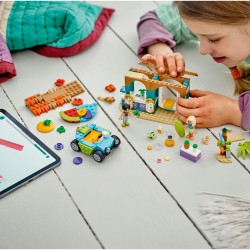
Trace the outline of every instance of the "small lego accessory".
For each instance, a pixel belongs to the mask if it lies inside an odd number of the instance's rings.
[[[141,113],[140,110],[136,109],[138,110],[134,110],[133,112],[133,116],[134,115],[138,117],[140,117]]]
[[[66,130],[65,130],[64,126],[59,126],[61,127],[57,128],[57,132],[61,134],[61,133],[65,133]]]
[[[154,148],[151,146],[147,146],[147,150],[152,150]]]
[[[167,155],[165,158],[165,161],[169,161],[170,159],[169,155],[168,157]]]
[[[196,118],[193,116],[189,116],[186,120],[186,126],[188,129],[188,135],[187,133],[186,138],[190,139],[191,140],[195,139],[194,138],[195,132]]]
[[[157,138],[157,134],[154,132],[150,132],[148,133],[147,134],[147,138],[152,139],[153,139],[153,140]]]
[[[165,146],[170,147],[174,146],[174,138],[173,140],[172,135],[169,135],[167,139],[165,141]]]
[[[55,85],[59,87],[64,85],[65,81],[64,79],[57,79],[55,83]]]
[[[141,99],[142,97],[144,100],[145,97],[146,89],[141,89],[137,90],[140,92]]]
[[[37,129],[39,132],[46,133],[50,132],[55,128],[55,124],[50,120],[46,120],[39,122],[37,125]]]
[[[191,152],[196,153],[197,152],[198,146],[197,144],[193,144],[192,148],[193,146],[193,151]]]
[[[158,158],[157,159],[157,163],[162,163],[162,159]]]
[[[62,150],[64,147],[65,146],[61,143],[56,143],[54,147],[56,150]]]
[[[83,161],[84,160],[80,157],[76,157],[73,159],[73,163],[77,165],[81,164]]]
[[[163,132],[163,127],[162,126],[158,126],[157,129],[157,133],[162,134]]]
[[[71,103],[72,105],[77,106],[82,105],[83,104],[83,100],[80,98],[73,98],[72,102]]]
[[[210,137],[209,136],[205,136],[202,140],[202,143],[206,145],[208,145],[210,140]]]
[[[128,117],[131,116],[130,109],[130,105],[126,104],[124,104],[123,106],[122,104],[122,109],[123,109],[122,113],[119,119],[119,120],[123,120],[122,127],[125,127],[130,125],[128,122]]]
[[[116,90],[116,87],[112,84],[110,84],[106,86],[105,89],[106,90],[110,92],[112,92]]]
[[[112,103],[116,100],[115,99],[113,96],[109,97],[104,97],[98,96],[97,99],[110,103]]]
[[[163,108],[168,110],[172,110],[175,103],[175,99],[173,98],[166,98],[165,102],[163,104]]]
[[[183,125],[181,121],[177,120],[175,123],[175,129],[180,138],[183,138],[185,135],[185,130]]]
[[[189,140],[185,140],[184,143],[184,147],[185,149],[189,149],[190,145],[190,144]]]

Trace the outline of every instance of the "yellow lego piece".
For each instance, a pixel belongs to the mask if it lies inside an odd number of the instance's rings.
[[[92,130],[85,138],[84,136],[84,140],[87,141],[92,144],[92,143],[96,142],[99,138],[99,137],[102,133],[98,131]]]
[[[172,110],[173,107],[175,102],[174,98],[166,98],[165,102],[163,104],[163,108],[170,110]]]

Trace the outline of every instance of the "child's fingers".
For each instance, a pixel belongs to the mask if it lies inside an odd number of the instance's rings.
[[[181,122],[185,123],[187,118],[187,117],[184,116],[176,111],[175,113],[177,117]]]
[[[199,97],[207,95],[210,93],[211,93],[211,92],[199,90],[197,89],[193,90],[190,91],[190,96],[193,97]]]
[[[149,62],[156,65],[156,58],[153,56],[149,54],[147,54],[145,55],[141,58],[142,63],[143,62]]]
[[[159,72],[161,73],[165,72],[165,68],[164,59],[163,55],[159,55],[156,57],[156,61],[157,67]]]
[[[176,61],[177,72],[179,72],[179,73],[184,71],[185,67],[185,63],[184,58],[182,55],[183,54],[177,53],[175,53]]]
[[[173,77],[177,76],[177,70],[176,63],[176,59],[174,54],[170,54],[166,56],[166,59],[170,75]]]
[[[177,98],[177,104],[182,107],[185,107],[187,109],[195,109],[201,107],[202,105],[201,101],[197,98],[183,99],[185,98]]]
[[[176,111],[181,115],[184,117],[186,117],[186,118],[192,115],[193,116],[197,117],[200,116],[200,112],[201,112],[199,108],[191,109],[178,105],[176,105]]]

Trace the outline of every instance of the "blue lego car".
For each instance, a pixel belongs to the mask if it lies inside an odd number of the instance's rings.
[[[77,128],[75,138],[70,144],[72,149],[77,152],[82,152],[88,155],[92,155],[95,161],[100,162],[102,162],[105,158],[105,157],[111,153],[113,149],[119,146],[121,142],[119,138],[115,135],[111,135],[111,132],[95,124],[86,124],[79,127]]]

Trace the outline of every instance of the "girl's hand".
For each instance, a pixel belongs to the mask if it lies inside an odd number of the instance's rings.
[[[196,90],[192,90],[190,93],[191,99],[178,98],[176,108],[176,114],[179,119],[183,122],[185,122],[188,116],[192,115],[195,116],[197,122],[196,127],[212,127],[224,125],[228,123],[233,125],[240,126],[241,124],[241,117],[242,115],[239,106],[238,101],[222,95],[207,91]]]
[[[158,43],[148,47],[148,52],[149,54],[144,55],[141,59],[142,62],[149,62],[153,64],[157,67],[159,73],[163,73],[165,72],[165,68],[166,66],[169,70],[170,74],[172,77],[176,77],[178,72],[179,74],[185,70],[185,63],[182,54],[178,53],[174,53],[170,47],[164,43]]]

